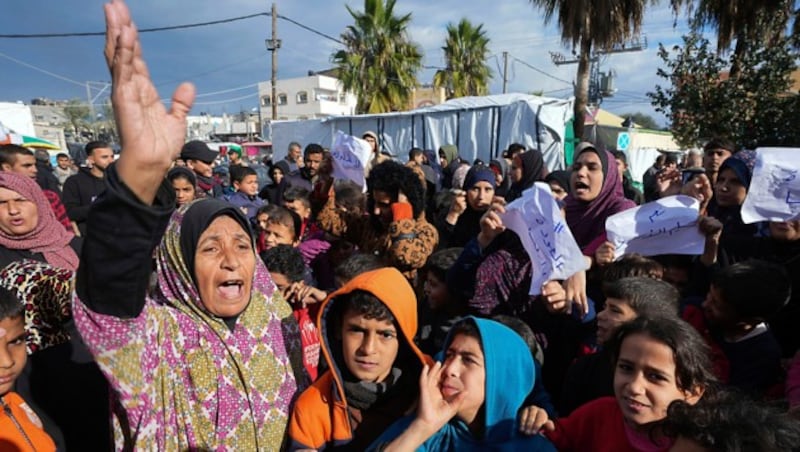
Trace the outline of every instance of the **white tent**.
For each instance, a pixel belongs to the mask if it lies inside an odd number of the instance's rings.
[[[458,146],[461,157],[469,161],[479,158],[486,162],[498,156],[512,143],[520,143],[529,148],[539,148],[544,155],[548,168],[555,170],[564,168],[564,145],[566,124],[572,116],[573,100],[555,99],[522,94],[506,94],[489,96],[458,98],[439,105],[403,112],[368,115],[343,116],[312,120],[290,121],[276,121],[271,123],[271,136],[276,159],[283,157],[290,142],[295,141],[305,144],[318,143],[325,147],[331,147],[337,129],[354,136],[360,136],[369,129],[379,136],[381,148],[399,158],[405,160],[410,149],[414,147],[437,150],[441,145],[454,144]]]

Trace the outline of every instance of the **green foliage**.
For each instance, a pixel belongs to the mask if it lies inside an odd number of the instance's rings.
[[[433,80],[435,88],[445,87],[448,98],[458,97],[486,95],[488,91],[488,83],[492,76],[490,67],[485,64],[489,51],[488,47],[489,39],[482,28],[482,24],[476,27],[466,19],[462,19],[458,24],[448,24],[446,41],[443,50],[445,55],[446,69],[437,71]]]
[[[361,113],[379,113],[406,109],[413,90],[418,84],[416,75],[422,65],[422,51],[418,45],[410,41],[405,31],[411,20],[411,13],[399,17],[394,14],[395,0],[364,0],[364,12],[354,11],[348,5],[347,9],[355,21],[341,36],[345,45],[344,49],[335,52],[332,57],[344,89],[354,92],[358,99],[357,111]]]
[[[90,108],[81,99],[75,98],[68,101],[68,102],[64,107],[64,113],[76,133],[80,130],[80,126],[90,120]]]
[[[670,82],[670,86],[657,85],[654,92],[648,93],[656,110],[665,114],[671,122],[671,129],[677,142],[683,146],[697,146],[710,137],[725,136],[742,146],[750,148],[760,145],[797,145],[800,141],[800,130],[797,126],[800,113],[797,93],[789,93],[791,86],[790,74],[795,68],[798,55],[784,38],[778,45],[752,46],[741,55],[721,56],[712,49],[708,41],[697,34],[693,33],[683,37],[684,45],[672,47],[671,53],[661,44],[658,52],[666,69],[658,69],[658,76]],[[728,78],[721,77],[722,73],[734,65],[740,69]]]

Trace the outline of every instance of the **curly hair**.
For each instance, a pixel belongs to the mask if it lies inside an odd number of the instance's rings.
[[[800,446],[800,424],[777,406],[754,401],[741,394],[730,391],[720,391],[712,398],[703,397],[696,405],[690,405],[682,401],[673,402],[668,409],[668,414],[663,426],[664,433],[670,437],[687,439],[711,451],[760,451],[773,452],[795,450]]]
[[[266,266],[269,272],[274,273],[282,274],[291,282],[298,282],[303,280],[305,272],[305,267],[302,256],[299,250],[289,245],[278,245],[261,253],[260,257]]]
[[[21,316],[24,310],[24,306],[15,293],[3,287],[0,287],[0,320],[3,320],[7,318],[15,318]]]
[[[374,295],[366,291],[360,290],[354,290],[354,291],[337,297],[335,305],[334,305],[337,315],[336,317],[341,318],[347,312],[354,312],[361,315],[366,319],[371,319],[396,323],[395,317],[387,306],[378,298]]]
[[[397,199],[399,192],[403,192],[411,205],[415,219],[422,213],[425,206],[425,192],[419,177],[415,174],[413,170],[395,161],[385,161],[375,166],[370,172],[367,182],[368,190],[370,194],[368,198],[368,209],[371,215],[374,215],[374,201],[371,195],[374,191],[383,191],[390,195],[393,199]]]

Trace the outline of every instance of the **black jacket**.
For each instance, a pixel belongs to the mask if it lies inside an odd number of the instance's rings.
[[[65,181],[62,194],[62,199],[63,203],[66,208],[69,218],[77,224],[82,236],[86,237],[87,229],[86,221],[88,217],[90,206],[99,195],[104,191],[106,186],[103,178],[99,178],[92,175],[89,168],[80,168],[78,173],[70,177]]]

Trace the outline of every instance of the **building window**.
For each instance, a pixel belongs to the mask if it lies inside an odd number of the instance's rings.
[[[271,99],[269,95],[266,95],[261,97],[261,105],[265,107],[271,106]]]
[[[297,93],[296,99],[296,103],[299,104],[304,104],[308,103],[308,93],[305,91],[301,91]]]
[[[287,105],[288,101],[288,98],[286,94],[284,93],[282,93],[278,95],[278,105]]]

